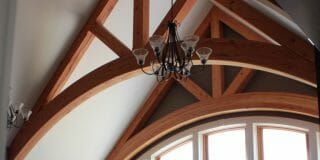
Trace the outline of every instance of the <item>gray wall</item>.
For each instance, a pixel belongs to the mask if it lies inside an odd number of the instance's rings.
[[[6,121],[7,115],[6,116],[10,95],[10,79],[11,63],[11,59],[12,51],[11,53],[12,46],[11,48],[12,42],[12,31],[14,19],[14,14],[15,10],[14,8],[15,0],[0,0],[0,160],[5,159],[6,153],[7,131],[6,125],[7,119]]]
[[[286,11],[306,34],[308,37],[312,39],[312,40],[319,49],[320,47],[320,1],[318,0],[276,0],[279,5]]]

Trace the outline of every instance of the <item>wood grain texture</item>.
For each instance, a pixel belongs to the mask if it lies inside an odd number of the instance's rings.
[[[212,95],[213,97],[217,97],[222,96],[222,95],[224,91],[225,80],[224,75],[224,67],[221,65],[213,65],[212,68],[211,78],[212,80]],[[223,26],[215,12],[215,8],[213,8],[210,13],[211,15],[210,29],[211,31],[211,38],[222,38],[223,36]]]
[[[144,124],[150,117],[154,112],[156,108],[171,87],[174,81],[172,78],[167,81],[158,82],[160,83],[154,88],[152,92],[147,99],[144,104],[140,109],[138,113],[131,122],[126,130],[116,144],[112,150],[105,159],[113,159],[114,156],[120,152],[120,148],[125,144],[128,139],[136,133],[141,130],[144,125]]]
[[[106,45],[115,53],[120,57],[126,56],[127,55],[131,55],[131,50],[119,40],[111,33],[101,24],[96,23],[96,24],[91,30],[94,35],[98,38]]]
[[[134,0],[134,15],[133,34],[133,49],[139,48],[143,48],[146,44],[148,40],[149,36],[149,12],[150,4],[149,0]]]
[[[242,68],[231,83],[223,94],[224,95],[229,95],[239,93],[243,90],[253,76],[255,72],[256,71],[248,68]]]
[[[223,95],[225,89],[224,84],[225,86],[224,69],[224,67],[220,65],[212,65],[212,74],[211,72],[212,76],[212,95],[215,99],[215,97],[219,97]]]
[[[179,82],[180,85],[184,87],[187,91],[193,95],[199,100],[201,101],[209,99],[211,96],[199,86],[189,78],[185,79],[179,80],[176,81]]]
[[[214,15],[222,22],[229,27],[234,30],[238,33],[245,38],[249,40],[253,40],[263,42],[271,42],[266,39],[248,27],[240,22],[238,20],[231,16],[225,13],[220,9],[214,6],[212,10],[213,14]]]
[[[173,17],[176,22],[179,23],[182,21],[192,8],[196,2],[198,0],[176,0],[176,1],[173,6],[172,11],[173,9]],[[170,19],[171,21],[171,12],[169,11],[164,18],[154,33],[154,35],[164,35],[167,31],[168,23]]]
[[[270,92],[266,93],[260,92],[262,93],[245,93],[217,98],[206,101],[202,101],[182,108],[167,115],[156,121],[144,129],[139,133],[133,137],[121,148],[121,152],[119,152],[113,160],[120,160],[129,159],[144,148],[162,137],[175,130],[192,123],[203,119],[219,115],[230,113],[249,111],[277,111],[293,113],[314,117],[318,117],[317,104],[316,97],[312,97],[303,95],[284,93],[274,93]]]
[[[30,120],[25,123],[16,136],[9,148],[8,153],[8,159],[23,159],[30,151],[33,147],[43,136],[48,130],[62,118],[80,104],[89,98],[103,90],[115,84],[130,78],[137,75],[141,74],[141,73],[136,64],[135,58],[130,55],[121,58],[104,65],[85,76],[80,79],[62,92],[46,105],[44,109],[34,116],[30,118]],[[113,68],[117,68],[116,70]]]
[[[173,82],[173,79],[166,82],[160,83],[152,93],[134,119],[113,148],[111,152],[106,156],[106,159],[113,159],[113,156],[118,152],[120,147],[134,134],[140,130],[146,120],[151,116],[157,105],[160,101],[167,91],[171,86]],[[150,3],[149,0],[134,0],[134,23],[133,48],[137,48],[144,47],[150,50],[152,50],[150,46],[147,42],[149,34],[149,7]],[[196,1],[190,0],[178,0],[173,7],[174,12],[173,17],[181,22],[189,11],[195,2]],[[163,21],[159,24],[158,29],[162,30],[163,29],[167,30],[168,19],[165,19],[172,15],[169,11]],[[166,33],[162,31],[157,31],[152,35],[163,35]],[[151,55],[147,61],[149,62],[155,57]]]
[[[92,11],[91,15],[84,26],[75,39],[66,53],[65,56],[57,68],[39,97],[35,105],[32,110],[33,112],[32,116],[36,115],[43,107],[47,103],[55,97],[61,90],[72,73],[87,49],[93,40],[95,36],[89,31],[96,22],[97,21],[102,23],[110,14],[113,8],[118,0],[100,0],[97,5],[95,9]]]
[[[110,86],[142,73],[140,72],[133,56],[131,55],[127,55],[100,67],[80,79],[73,84],[57,96],[45,106],[46,109],[41,111],[30,119],[20,130],[9,148],[8,155],[9,159],[23,159],[25,156],[50,128],[55,125],[58,121],[84,101]],[[231,65],[240,65],[238,66],[257,69],[289,77],[306,83],[315,86],[314,64],[309,61],[304,60],[292,53],[286,48],[270,44],[246,40],[220,40],[209,39],[207,40],[201,40],[198,45],[199,47],[204,46],[208,46],[212,48],[214,52],[210,57],[208,64]],[[195,60],[194,64],[200,64],[199,60]],[[297,64],[301,65],[303,67],[297,67]],[[150,65],[148,60],[146,66]]]
[[[198,48],[203,47],[209,47],[213,49],[213,53],[209,58],[208,64],[230,65],[235,66],[248,68],[265,71],[286,77],[315,87],[315,72],[314,63],[302,58],[298,55],[294,53],[286,47],[282,46],[278,46],[270,44],[259,42],[255,42],[247,40],[218,40],[208,39],[206,40],[200,40],[197,46]],[[254,42],[250,44],[246,42]],[[252,65],[253,60],[255,64]],[[302,80],[301,77],[305,77]]]
[[[302,38],[290,31],[286,28],[282,26],[267,16],[263,14],[249,5],[245,1],[237,0],[213,0],[213,2],[222,7],[235,14],[248,23],[264,33],[282,45],[287,47],[295,53],[308,60],[314,63],[314,52],[312,46]]]

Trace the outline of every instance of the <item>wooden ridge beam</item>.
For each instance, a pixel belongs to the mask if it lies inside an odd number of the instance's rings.
[[[241,19],[246,24],[255,28],[271,38],[282,45],[287,47],[295,53],[308,60],[314,63],[314,52],[312,46],[306,41],[279,24],[267,16],[263,14],[249,5],[245,1],[237,0],[212,0],[216,6],[223,10],[227,10],[227,12],[231,13]]]
[[[189,78],[185,78],[187,79],[178,80],[176,81],[180,84],[190,93],[196,97],[197,99],[201,101],[206,100],[212,97],[208,94],[199,86]]]
[[[118,153],[113,160],[118,160],[131,159],[136,154],[152,143],[173,131],[192,123],[211,117],[229,113],[252,111],[278,111],[298,114],[318,118],[317,103],[316,97],[306,96],[304,95],[285,93],[261,92],[253,93],[246,93],[238,94],[211,99],[207,101],[203,101],[183,107],[182,108],[167,115],[161,118],[145,128],[140,132],[129,140],[121,149],[121,153]]]
[[[56,123],[80,104],[89,98],[95,95],[101,91],[115,84],[135,76],[141,73],[134,57],[130,55],[127,55],[100,67],[86,75],[74,83],[62,92],[45,106],[46,109],[31,117],[29,121],[25,123],[14,139],[8,150],[8,159],[23,159],[33,147]],[[253,68],[280,75],[300,81],[310,85],[315,86],[315,71],[314,64],[306,60],[292,54],[291,51],[284,47],[260,42],[245,40],[225,40],[221,39],[217,40],[211,39],[198,41],[198,47],[207,46],[213,49],[216,52],[209,57],[208,64],[230,65]],[[200,64],[200,60],[195,60],[194,64]],[[292,67],[298,64],[304,67]],[[146,67],[151,64],[146,63]]]
[[[139,48],[143,48],[147,43],[149,36],[149,14],[150,4],[150,0],[134,0],[134,15],[133,34],[133,49]]]
[[[156,108],[171,87],[174,81],[171,77],[168,81],[164,81],[160,82],[159,83],[153,90],[152,92],[147,99],[144,104],[140,109],[138,113],[135,117],[131,122],[128,127],[115,146],[106,158],[107,159],[113,159],[114,155],[118,153],[120,148],[127,142],[127,140],[140,130],[144,126],[145,122],[149,119],[156,109]]]
[[[46,104],[54,98],[61,90],[72,73],[87,49],[93,40],[94,36],[91,32],[89,32],[90,28],[97,22],[104,22],[105,20],[110,14],[113,8],[118,0],[100,0],[97,5],[95,9],[92,11],[91,15],[88,20],[71,45],[69,49],[66,53],[65,56],[61,62],[39,97],[35,105],[32,110],[33,112],[33,116],[37,114],[43,107]]]
[[[173,12],[173,16],[174,20],[175,20],[179,23],[182,21],[192,8],[196,2],[198,0],[176,0],[176,1],[173,6],[172,10]],[[163,35],[167,32],[168,22],[171,18],[171,9],[164,18],[161,23],[158,27],[154,33],[154,35]]]
[[[214,97],[218,97],[223,95],[225,82],[224,73],[224,66],[220,65],[212,65],[212,70],[211,68],[212,74],[211,80],[212,78],[212,96]],[[211,38],[222,38],[223,36],[223,27],[220,21],[214,11],[215,9],[213,8],[210,13],[211,15],[210,29],[211,31]]]
[[[239,93],[243,90],[253,76],[255,72],[255,70],[247,68],[242,68],[236,76],[232,82],[226,90],[223,95],[230,95],[234,94]]]
[[[131,50],[128,48],[119,40],[102,25],[103,24],[96,23],[96,24],[91,30],[94,35],[98,38],[106,45],[115,53],[120,57],[122,57],[126,55],[131,55]]]

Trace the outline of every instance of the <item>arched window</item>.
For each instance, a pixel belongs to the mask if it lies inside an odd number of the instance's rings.
[[[198,125],[173,135],[154,146],[143,153],[139,160],[220,160],[282,160],[286,159],[295,160],[317,160],[319,157],[319,130],[317,124],[310,122],[287,118],[260,116],[253,116],[251,117],[242,117],[225,119]]]

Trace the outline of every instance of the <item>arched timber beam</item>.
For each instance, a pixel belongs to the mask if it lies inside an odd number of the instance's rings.
[[[199,102],[182,108],[167,115],[148,126],[129,140],[120,150],[122,151],[112,158],[112,160],[124,160],[132,158],[137,153],[147,146],[154,142],[165,135],[175,130],[184,126],[203,119],[215,116],[229,113],[249,111],[281,111],[300,114],[314,117],[318,117],[317,104],[316,98],[314,97],[302,95],[285,93],[259,92],[255,93],[249,93],[237,94],[229,96],[220,97],[206,101]]]
[[[309,85],[315,87],[315,72],[314,63],[302,58],[294,53],[290,50],[283,46],[279,46],[262,42],[256,42],[248,40],[237,40],[215,39],[207,39],[199,42],[197,47],[209,47],[213,49],[213,52],[210,57],[208,62],[209,64],[224,65],[229,65],[242,67],[265,71],[271,73],[279,75],[301,82]]]
[[[13,141],[8,152],[9,159],[23,159],[38,141],[42,138],[44,134],[62,118],[80,104],[94,95],[110,86],[135,76],[142,73],[138,69],[135,59],[130,54],[110,63],[104,65],[88,74],[76,82],[66,89],[45,106],[46,109],[41,111],[35,116],[30,119],[20,130]],[[246,40],[204,40],[200,41],[199,46],[208,46],[212,48],[215,53],[210,57],[209,64],[230,65],[237,65],[250,68],[258,69],[272,73],[279,74],[299,80],[315,86],[314,70],[313,66],[310,62],[298,57],[290,52],[288,49],[270,44]],[[199,60],[194,62],[199,64]]]
[[[23,159],[30,151],[34,146],[48,131],[53,126],[61,119],[70,112],[76,107],[83,102],[91,97],[95,95],[99,92],[115,84],[128,79],[142,73],[138,69],[135,59],[131,55],[127,55],[110,63],[106,64],[99,68],[91,72],[87,75],[77,81],[58,95],[51,101],[46,105],[46,109],[42,110],[35,116],[25,123],[18,133],[10,146],[8,153],[8,159]]]

